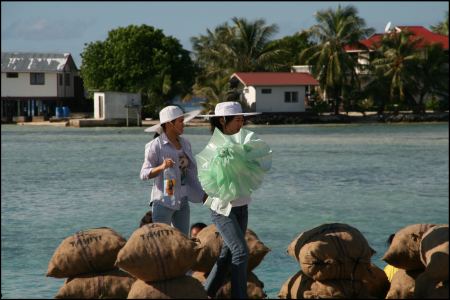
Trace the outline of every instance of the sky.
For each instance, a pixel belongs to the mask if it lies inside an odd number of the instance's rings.
[[[364,19],[368,27],[373,27],[378,34],[382,32],[389,21],[393,26],[418,25],[428,28],[443,21],[448,10],[448,1],[433,1],[387,2],[378,1],[368,2],[359,1],[348,2],[334,1],[330,2],[280,1],[185,1],[181,2],[173,1],[125,1],[98,2],[92,1],[67,1],[53,2],[1,1],[1,51],[71,53],[78,68],[82,65],[81,54],[88,43],[106,40],[109,31],[121,27],[146,24],[162,30],[165,35],[175,37],[185,49],[192,50],[191,37],[207,34],[207,29],[213,30],[218,26],[226,22],[231,25],[233,17],[246,18],[249,22],[262,18],[268,25],[277,24],[278,30],[273,39],[281,38],[309,28],[316,23],[314,15],[317,11],[331,8],[336,9],[339,5],[343,6],[353,5],[357,9],[359,17]]]

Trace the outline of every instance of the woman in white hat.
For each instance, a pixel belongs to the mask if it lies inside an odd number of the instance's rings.
[[[247,298],[247,267],[249,254],[245,237],[248,220],[248,206],[251,201],[251,194],[262,182],[263,174],[269,170],[271,166],[272,152],[267,144],[250,131],[242,128],[244,124],[244,116],[254,115],[259,113],[243,113],[241,105],[237,102],[221,102],[216,105],[214,115],[200,115],[204,117],[211,117],[210,123],[213,135],[207,146],[196,156],[200,181],[204,190],[209,196],[203,204],[211,209],[211,218],[224,242],[219,257],[205,282],[205,289],[209,297],[214,298],[218,290],[224,283],[227,274],[231,267],[231,298],[236,299]]]
[[[184,130],[184,124],[195,117],[201,111],[195,111],[185,114],[178,106],[167,106],[160,111],[159,116],[160,123],[146,129],[145,132],[155,132],[161,134],[145,145],[145,155],[140,174],[141,181],[155,178],[151,193],[150,205],[152,208],[152,221],[155,223],[163,223],[171,225],[178,229],[187,236],[189,235],[190,221],[190,213],[189,202],[202,203],[207,196],[203,190],[198,180],[196,162],[191,149],[189,141],[181,136]],[[165,170],[171,168],[173,179],[164,178]],[[167,189],[171,189],[169,193]]]

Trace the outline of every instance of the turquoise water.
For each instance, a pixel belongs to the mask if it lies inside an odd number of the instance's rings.
[[[249,226],[271,250],[254,272],[265,285],[266,292],[270,298],[276,298],[282,283],[299,270],[299,264],[286,253],[287,246],[301,232],[328,222],[346,223],[359,229],[377,252],[371,260],[381,268],[386,264],[380,260],[386,249],[385,241],[390,234],[407,225],[418,223],[448,223],[449,203],[449,132],[448,123],[433,124],[307,125],[272,127],[247,127],[260,135],[273,149],[273,167],[266,177],[263,186],[255,192],[249,210]],[[151,183],[138,180],[144,156],[144,146],[151,137],[140,128],[71,128],[1,125],[1,292],[3,298],[53,298],[65,279],[46,278],[48,263],[55,250],[63,239],[79,230],[104,226],[112,228],[127,238],[137,229],[140,220],[147,210]],[[207,128],[186,128],[185,135],[192,143],[194,153],[198,153],[211,137]],[[200,205],[191,205],[191,221],[210,223],[209,212]]]

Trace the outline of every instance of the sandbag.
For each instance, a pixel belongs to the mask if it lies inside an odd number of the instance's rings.
[[[449,269],[441,266],[449,266],[449,230],[448,223],[444,225],[440,225],[430,228],[422,237],[419,248],[420,256],[422,262],[426,267],[424,272],[426,272],[428,277],[434,278],[436,282],[443,280],[448,280]]]
[[[209,273],[214,265],[220,253],[223,241],[221,237],[214,224],[211,224],[201,230],[196,237],[200,242],[201,248],[198,253],[195,264],[192,268],[193,270],[198,271]]]
[[[302,233],[290,243],[287,250],[288,254],[294,257],[299,263],[302,271],[308,276],[316,280],[349,279],[360,280],[365,276],[370,265],[370,258],[375,252],[369,245],[367,241],[360,231],[353,227],[346,224],[335,223],[323,224],[317,227]]]
[[[192,266],[195,262],[198,250],[197,243],[187,237],[177,229],[166,224],[160,223],[149,223],[135,230],[125,245],[119,252],[117,256],[116,265],[135,277],[144,281],[153,281],[164,280],[178,277],[184,275]]]
[[[209,274],[201,271],[194,271],[189,275],[194,278],[200,281],[200,283],[204,284],[205,280],[206,281],[208,275]]]
[[[330,280],[318,281],[306,276],[301,270],[288,279],[282,286],[278,295],[279,298],[284,299],[306,299],[329,298],[370,298],[367,290],[362,281],[358,280],[347,280],[343,279],[337,280]]]
[[[125,272],[118,270],[96,274],[88,274],[77,277],[67,279],[54,298],[61,299],[67,298],[78,299],[102,299],[106,298],[113,299],[122,299],[126,298],[132,285],[137,280]]]
[[[385,298],[390,287],[390,282],[385,272],[374,264],[371,264],[368,271],[367,276],[362,279],[363,284],[367,289],[369,295],[376,298],[381,299]]]
[[[145,282],[138,279],[132,286],[128,295],[127,299],[207,299],[207,295],[201,283],[195,278],[188,276],[182,276],[180,277],[167,280],[149,282]]]
[[[413,299],[414,297],[415,280],[424,270],[415,270],[407,271],[403,269],[399,269],[394,275],[391,282],[390,288],[386,296],[386,299]]]
[[[192,269],[197,271],[206,272],[210,272],[218,258],[223,244],[223,240],[216,228],[215,224],[210,224],[199,232],[196,238],[200,240],[201,249],[196,259],[196,262]],[[260,264],[264,257],[271,250],[261,242],[255,232],[247,228],[245,236],[249,253],[248,270],[249,272],[255,269]]]
[[[448,280],[440,281],[436,281],[425,276],[427,275],[423,273],[417,277],[415,281],[414,298],[417,299],[449,299]]]
[[[126,240],[116,232],[110,228],[106,227],[101,227],[80,231],[64,239],[55,251],[49,263],[46,276],[57,278],[74,277],[81,274],[98,273],[115,269],[114,264],[118,253],[125,244]]]
[[[420,258],[420,242],[424,233],[430,228],[436,226],[433,224],[413,224],[405,227],[396,232],[391,244],[382,259],[392,266],[406,270],[416,270],[423,269],[424,265]]]
[[[263,289],[264,287],[264,283],[260,281],[256,275],[253,272],[249,272],[247,279],[247,293],[248,299],[265,299],[267,296]],[[231,280],[229,277],[219,289],[216,294],[216,299],[231,299]]]

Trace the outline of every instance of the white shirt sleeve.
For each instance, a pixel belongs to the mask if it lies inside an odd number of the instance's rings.
[[[140,172],[140,179],[143,180],[150,180],[149,175],[153,168],[157,166],[158,164],[158,160],[157,153],[155,145],[154,140],[153,141],[146,144],[145,149],[144,161]]]

